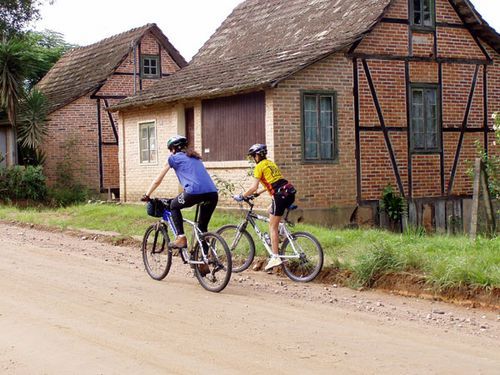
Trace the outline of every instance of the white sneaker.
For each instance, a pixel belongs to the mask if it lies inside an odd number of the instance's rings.
[[[282,265],[282,261],[280,257],[274,256],[273,256],[265,267],[265,271],[267,271],[275,267]]]

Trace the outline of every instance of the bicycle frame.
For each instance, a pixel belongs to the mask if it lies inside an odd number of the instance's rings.
[[[253,210],[254,205],[252,202],[245,200],[245,202],[251,207],[247,212],[246,218],[238,226],[238,230],[245,230],[249,223],[253,229],[264,246],[269,256],[273,255],[272,247],[268,245],[263,232],[259,228],[256,221],[261,221],[269,223],[270,221],[268,217],[254,213]],[[279,232],[284,233],[289,242],[290,243],[295,254],[293,255],[280,255],[281,259],[297,258],[300,256],[300,252],[296,249],[293,237],[286,225],[287,223],[290,224],[287,219],[290,209],[288,208],[285,216],[282,222],[279,223]]]
[[[207,255],[204,250],[201,238],[202,233],[197,224],[199,209],[199,203],[196,207],[195,220],[193,221],[183,218],[183,222],[187,223],[189,225],[193,228],[193,233],[189,245],[189,249],[183,248],[180,252],[181,258],[184,264],[203,264],[207,262]],[[178,234],[173,221],[171,211],[165,208],[163,215],[158,224],[166,226],[167,224],[174,236],[177,236]],[[187,250],[191,252],[194,248],[195,239],[200,247],[203,259],[203,261],[199,261],[191,260]]]

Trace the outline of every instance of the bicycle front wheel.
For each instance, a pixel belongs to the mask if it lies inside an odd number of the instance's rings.
[[[232,271],[236,273],[242,272],[248,268],[254,260],[255,252],[255,244],[252,237],[246,229],[240,231],[238,226],[229,224],[221,227],[217,232],[226,242],[231,252],[233,266]]]
[[[166,277],[170,269],[172,261],[172,255],[171,251],[168,247],[169,239],[167,231],[163,225],[154,224],[147,229],[143,238],[142,247],[143,263],[144,261],[145,268],[150,277],[156,280],[161,280]]]
[[[308,282],[313,280],[318,275],[322,268],[324,259],[323,250],[318,240],[313,236],[306,232],[296,232],[291,234],[292,240],[286,239],[281,248],[279,253],[283,256],[283,269],[286,275],[291,279],[298,282]]]
[[[194,271],[196,277],[201,285],[207,290],[213,292],[220,292],[226,287],[230,280],[232,269],[232,260],[231,253],[226,243],[222,237],[215,233],[208,232],[203,234],[201,241],[203,245],[201,249],[198,242],[194,249],[194,260],[201,263],[195,265]],[[204,260],[203,254],[205,254],[206,262]]]

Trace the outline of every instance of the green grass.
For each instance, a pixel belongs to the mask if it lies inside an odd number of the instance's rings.
[[[325,251],[325,266],[334,266],[351,274],[351,282],[355,285],[372,286],[379,277],[387,273],[396,272],[410,272],[424,276],[428,284],[439,290],[451,287],[476,287],[483,288],[500,287],[500,238],[480,238],[474,242],[464,236],[424,235],[417,231],[399,234],[373,229],[345,230],[329,229],[317,226],[299,224],[293,230],[308,231],[317,237]],[[146,216],[144,205],[86,204],[56,209],[20,209],[8,206],[0,206],[0,220],[8,221],[13,220],[21,222],[38,224],[65,229],[70,227],[75,228],[117,232],[124,236],[142,235],[147,227],[157,219]],[[210,230],[215,230],[224,224],[240,222],[240,217],[216,212],[210,223]],[[194,215],[194,210],[184,210],[185,217],[192,219]],[[258,255],[265,254],[260,246],[257,251]]]

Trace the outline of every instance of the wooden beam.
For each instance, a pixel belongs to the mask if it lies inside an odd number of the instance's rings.
[[[487,156],[488,154],[489,149],[488,146],[488,110],[488,85],[487,70],[487,66],[483,64],[483,112],[484,118],[483,116],[484,138],[484,149]]]
[[[362,201],[362,178],[361,163],[360,124],[359,92],[359,82],[358,67],[358,63],[357,59],[353,59],[353,79],[354,85],[353,89],[354,99],[355,125],[355,143],[356,171],[357,193],[357,200],[358,206]]]
[[[441,195],[445,195],[445,170],[444,161],[445,157],[444,152],[443,119],[443,76],[442,65],[440,62],[438,65],[438,79],[439,101],[439,118],[440,140],[440,181]]]
[[[110,123],[111,124],[115,139],[116,143],[118,143],[118,135],[117,131],[112,114],[108,111],[105,112],[107,112]],[[108,99],[104,99],[104,104],[105,102],[106,109],[109,108],[109,104],[107,100]]]
[[[101,103],[100,98],[96,100],[97,109],[97,113],[98,133],[98,159],[99,181],[99,189],[102,190],[103,188],[103,159],[102,161],[103,156],[102,149],[102,132],[101,111]]]
[[[450,195],[452,190],[458,164],[465,132],[465,130],[467,127],[468,119],[471,107],[476,85],[478,74],[479,69],[479,65],[476,65],[475,71],[470,91],[466,109],[463,120],[459,140],[458,142],[453,165],[448,186],[447,194]]]
[[[383,54],[375,54],[355,53],[347,55],[351,58],[356,58],[364,60],[376,60],[389,61],[428,62],[456,64],[479,65],[490,65],[494,64],[490,61],[481,59],[455,58],[438,58],[434,57],[412,56],[389,55]]]
[[[401,196],[405,197],[404,189],[396,160],[389,135],[385,126],[385,121],[374,85],[368,65],[366,60],[362,60],[362,62],[365,74],[368,81],[371,93],[376,109],[383,132],[385,141],[389,154],[392,166],[397,182],[400,192]]]
[[[411,113],[410,104],[410,89],[411,81],[409,67],[409,62],[405,62],[405,92],[406,96],[405,101],[406,109],[407,125],[406,129],[407,141],[407,167],[408,189],[408,195],[411,200],[413,195],[412,182],[412,163],[411,142],[410,121],[411,123],[410,111]]]

